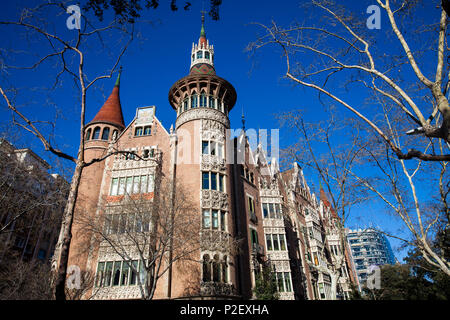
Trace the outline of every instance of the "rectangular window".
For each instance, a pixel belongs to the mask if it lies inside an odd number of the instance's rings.
[[[141,284],[144,284],[146,279],[146,272],[145,268],[144,261],[140,260],[139,263],[139,279]]]
[[[210,146],[211,146],[210,150],[211,148],[210,153],[212,155],[216,155],[216,142],[212,141],[210,141]]]
[[[144,135],[151,135],[151,126],[146,126],[144,129]]]
[[[203,213],[203,227],[209,229],[211,225],[210,212],[209,210],[204,210]]]
[[[286,250],[285,237],[285,235],[283,234],[279,234],[280,246],[280,250]]]
[[[218,229],[219,225],[218,227],[219,222],[218,219],[218,210],[212,210],[212,228],[214,229]]]
[[[209,153],[209,141],[202,141],[202,154],[208,155]]]
[[[130,285],[135,285],[137,283],[137,279],[138,261],[133,259],[132,264],[130,279]]]
[[[102,285],[103,280],[104,276],[104,272],[105,264],[104,262],[99,262],[98,264],[96,280],[96,287],[101,287]]]
[[[251,238],[252,244],[258,244],[259,242],[258,243],[258,238],[257,231],[253,229],[251,229]]]
[[[262,205],[263,211],[263,216],[264,218],[268,218],[269,212],[268,208],[268,204],[267,203],[263,203]]]
[[[117,195],[118,189],[118,182],[119,184],[118,178],[113,178],[112,181],[111,186],[111,190],[110,195]]]
[[[135,176],[133,179],[133,193],[135,194],[140,192],[140,176]]]
[[[209,189],[209,172],[202,172],[202,189],[207,190]]]
[[[130,268],[128,263],[129,262],[125,261],[122,263],[121,280],[120,284],[121,286],[128,285],[129,277],[129,272]]]
[[[113,286],[115,286],[119,285],[120,281],[120,275],[121,265],[121,261],[116,261],[115,263],[114,261],[113,276]]]
[[[284,277],[286,292],[290,292],[292,291],[291,284],[291,279],[289,271],[284,273]]]
[[[141,176],[140,181],[141,187],[140,185],[140,190],[145,193],[147,189],[147,181],[148,179],[146,175],[142,175],[144,176]]]
[[[283,273],[279,272],[276,273],[276,274],[278,286],[278,291],[281,292],[285,292],[283,277]]]
[[[275,214],[274,204],[272,203],[270,203],[269,206],[269,217],[271,218],[275,218],[274,214]]]
[[[211,173],[211,189],[213,190],[217,190],[217,175],[219,174],[215,173]]]
[[[126,192],[127,194],[131,194],[132,188],[132,181],[133,177],[127,177],[126,180]]]
[[[216,108],[215,103],[215,101],[213,97],[211,95],[209,98],[209,107],[212,108]]]
[[[113,262],[107,262],[106,265],[105,271],[104,286],[107,287],[111,285],[111,277],[113,266]]]
[[[275,204],[276,213],[275,216],[278,220],[279,219],[281,218],[281,213],[280,204]]]
[[[277,234],[273,234],[272,236],[273,238],[273,242],[274,250],[277,251],[279,250],[279,245],[278,236]]]
[[[255,213],[255,208],[254,199],[250,197],[248,198],[249,210],[251,213]]]
[[[224,192],[225,187],[224,186],[224,175],[220,174],[219,177],[219,191]]]
[[[141,127],[137,127],[135,130],[135,136],[142,136],[143,134],[143,128]]]
[[[118,191],[119,189],[118,193],[119,195],[123,195],[125,192],[125,178],[123,177],[121,178],[119,178],[119,186]]]
[[[273,250],[272,243],[272,239],[271,234],[266,234],[266,242],[267,250],[269,251]]]
[[[225,212],[221,212],[220,215],[221,219],[220,220],[221,229],[222,231],[226,231],[226,219],[225,214],[226,214]]]

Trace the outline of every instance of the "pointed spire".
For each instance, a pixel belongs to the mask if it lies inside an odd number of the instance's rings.
[[[100,109],[94,118],[89,124],[98,123],[108,123],[119,127],[123,130],[125,127],[124,120],[121,106],[119,93],[120,83],[120,78],[122,71],[122,67],[121,67],[114,87],[109,97],[104,104]]]
[[[205,11],[201,11],[202,14],[201,19],[201,29],[199,41],[199,45],[202,46],[202,44],[205,48],[207,43],[206,36],[205,28],[204,26],[205,18],[204,13],[205,15]]]
[[[120,66],[120,67],[117,79],[115,85],[115,87],[120,87],[120,79],[122,71],[122,66]]]

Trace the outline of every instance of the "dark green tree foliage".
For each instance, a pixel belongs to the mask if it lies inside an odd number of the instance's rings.
[[[256,275],[254,293],[257,300],[278,300],[278,295],[276,282],[275,275],[269,266],[265,266],[261,272]]]
[[[160,0],[143,0],[145,1],[137,0],[88,0],[83,9],[86,11],[93,10],[95,15],[102,21],[103,19],[104,12],[111,8],[118,19],[121,23],[133,23],[140,17],[140,13],[144,8],[149,9],[157,9],[160,4]],[[219,8],[222,3],[222,0],[210,0],[210,6],[209,15],[214,20],[219,20]],[[172,11],[177,11],[180,4],[183,8],[183,10],[189,10],[192,4],[191,1],[181,0],[183,1],[171,0],[166,2],[168,2]]]

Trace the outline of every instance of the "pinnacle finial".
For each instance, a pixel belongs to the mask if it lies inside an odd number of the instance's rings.
[[[201,11],[201,30],[200,37],[206,37],[206,35],[204,26],[205,18],[205,11]]]
[[[115,86],[119,87],[120,85],[120,78],[122,71],[122,66],[120,66],[120,67],[117,79],[115,85]]]

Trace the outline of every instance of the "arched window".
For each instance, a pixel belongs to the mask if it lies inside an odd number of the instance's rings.
[[[211,281],[211,279],[210,260],[209,255],[205,254],[203,257],[203,282],[207,282]]]
[[[194,53],[193,55],[192,53],[192,61],[194,61],[195,57]]]
[[[210,53],[207,51],[205,51],[205,59],[208,59],[209,61],[210,57]]]
[[[183,102],[184,110],[185,111],[189,110],[188,109],[188,103],[189,101],[187,97]]]
[[[110,128],[109,127],[105,127],[103,130],[102,136],[102,140],[108,140],[110,131]]]
[[[207,97],[205,93],[202,93],[200,97],[200,107],[207,107]]]
[[[216,254],[214,257],[213,264],[212,262],[213,276],[213,282],[219,282],[220,280],[220,267],[219,256]]]
[[[93,132],[93,133],[92,139],[99,139],[100,133],[100,129],[101,131],[100,127],[96,127]]]
[[[91,129],[88,129],[86,134],[85,139],[86,141],[90,139],[91,133]]]
[[[144,135],[151,135],[151,126],[145,126],[144,129]]]
[[[191,108],[196,108],[198,105],[198,98],[197,94],[193,94],[195,95],[192,95],[191,100]]]

